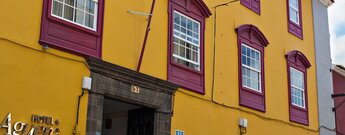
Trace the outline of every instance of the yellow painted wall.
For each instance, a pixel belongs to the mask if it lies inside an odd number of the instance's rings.
[[[212,79],[214,15],[206,19],[205,43],[205,96],[181,89],[176,92],[174,103],[174,113],[172,121],[172,135],[176,129],[184,130],[186,135],[195,135],[218,134],[226,135],[239,134],[238,119],[243,117],[249,119],[248,135],[268,135],[272,134],[287,135],[303,135],[307,134],[316,135],[318,130],[317,105],[314,48],[311,0],[302,0],[303,28],[304,39],[302,40],[287,32],[286,0],[273,1],[261,0],[261,15],[256,14],[237,2],[228,6],[218,8],[217,13],[216,61],[214,98],[215,102],[211,102],[212,85]],[[31,113],[56,117],[62,121],[59,126],[62,135],[71,134],[76,118],[77,97],[81,92],[81,78],[90,74],[83,58],[50,48],[45,52],[38,43],[42,10],[42,1],[8,1],[0,1],[0,59],[0,89],[2,97],[0,101],[0,118],[5,117],[8,112],[12,112],[13,121],[22,121],[30,123]],[[103,40],[103,60],[134,70],[138,62],[147,22],[145,16],[130,14],[126,11],[131,10],[143,12],[149,12],[152,1],[124,0],[105,0],[105,10]],[[265,49],[265,70],[266,104],[267,112],[263,113],[239,106],[238,79],[238,67],[237,36],[234,29],[243,24],[252,24],[258,27],[267,38],[270,44]],[[304,53],[312,65],[308,72],[308,86],[309,118],[310,126],[305,126],[289,122],[287,79],[285,54],[292,50],[298,50]],[[152,20],[151,29],[142,65],[141,72],[159,78],[167,80],[168,0],[157,0]],[[85,133],[87,102],[86,94],[81,103],[80,124],[82,134]],[[227,0],[204,0],[213,14],[215,5],[227,2]],[[2,127],[0,135],[6,131]]]
[[[180,89],[176,92],[174,108],[174,113],[172,125],[172,135],[176,129],[184,130],[187,135],[226,134],[239,134],[238,123],[238,119],[242,117],[249,119],[248,135],[260,135],[274,134],[287,135],[294,134],[298,135],[313,134],[318,134],[318,123],[314,52],[312,14],[312,5],[311,0],[302,0],[303,32],[304,39],[302,40],[289,33],[287,27],[286,0],[278,1],[261,1],[261,16],[255,13],[237,2],[217,9],[216,65],[215,78],[214,100],[220,104],[211,103],[212,79],[214,15],[206,19],[205,43],[205,95],[200,95],[186,90]],[[131,1],[107,1],[105,8],[105,19],[103,43],[103,59],[110,62],[135,70],[138,62],[140,51],[144,36],[147,22],[145,16],[130,14],[126,10],[133,10],[147,13],[150,11],[151,1]],[[270,44],[265,49],[265,61],[266,113],[262,113],[254,110],[239,106],[237,34],[234,29],[243,24],[252,24],[256,26],[261,30],[268,40]],[[309,126],[289,122],[287,72],[285,54],[293,50],[298,50],[304,53],[313,66],[307,71],[308,78]],[[168,0],[157,0],[151,26],[151,29],[142,65],[141,72],[166,80],[167,78],[167,62],[168,4]],[[214,12],[214,6],[223,3],[228,2],[228,0],[204,0],[213,14]]]
[[[40,29],[42,10],[42,1],[5,1],[1,0],[0,3],[0,58],[0,91],[1,95],[0,102],[0,122],[8,113],[12,112],[12,127],[15,122],[20,121],[29,124],[31,129],[32,123],[36,126],[43,125],[50,127],[49,125],[30,122],[32,114],[48,116],[59,119],[61,123],[57,126],[53,126],[60,128],[60,134],[65,135],[71,135],[76,122],[78,96],[81,94],[81,83],[82,77],[90,75],[90,72],[86,66],[84,58],[63,52],[50,48],[44,51],[38,42],[40,33]],[[80,130],[85,133],[86,124],[87,94],[81,99],[80,124]],[[0,134],[4,134],[6,130],[5,128],[0,128]]]

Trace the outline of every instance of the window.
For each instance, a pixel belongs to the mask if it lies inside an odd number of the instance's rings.
[[[311,65],[307,59],[301,52],[297,51],[292,51],[286,55],[287,61],[288,78],[289,102],[289,107],[290,121],[296,122],[302,124],[307,125],[309,124],[308,111],[307,85],[306,81],[307,75],[307,68],[310,68]]]
[[[97,20],[97,1],[93,0],[53,0],[52,7],[52,15],[55,17],[71,22],[76,24],[93,30],[96,28]]]
[[[302,21],[301,10],[301,0],[287,0],[288,22],[288,31],[294,35],[302,39],[303,39]]]
[[[252,48],[242,43],[241,49],[242,61],[242,82],[243,87],[245,87],[258,92],[261,92],[261,60],[260,55],[261,55],[259,51]]]
[[[101,57],[101,48],[102,38],[101,38],[103,26],[103,14],[104,0],[44,0],[41,30],[40,43],[43,45],[47,45],[54,48],[59,49],[70,52],[80,55],[84,56]]]
[[[298,0],[289,0],[289,14],[290,18],[289,16],[290,21],[291,21],[297,24],[297,25],[301,25],[299,23],[299,5]]]
[[[239,82],[240,101],[240,105],[254,109],[262,112],[266,112],[265,101],[265,96],[264,73],[264,48],[268,45],[268,41],[260,30],[256,26],[245,24],[247,25],[242,25],[236,29],[238,36],[239,60],[239,76],[240,84]]]
[[[305,91],[304,84],[304,73],[295,69],[296,68],[290,67],[290,79],[291,85],[290,83],[291,91],[291,101],[292,105],[299,106],[297,107],[305,108],[305,96],[304,89]]]
[[[200,71],[200,23],[176,11],[174,11],[174,24],[173,41],[174,47],[173,56],[173,61],[180,64],[195,70]]]
[[[202,0],[169,0],[169,22],[168,61],[168,81],[175,83],[186,89],[202,94],[204,94],[204,40],[205,18],[209,17],[211,13],[208,8]]]
[[[240,3],[249,9],[253,11],[258,14],[260,14],[261,10],[260,12],[260,0],[240,0]]]

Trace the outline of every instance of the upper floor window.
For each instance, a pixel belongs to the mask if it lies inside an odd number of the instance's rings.
[[[247,45],[243,43],[242,44],[241,48],[242,66],[242,84],[243,86],[255,91],[260,92],[261,92],[261,52],[255,49],[250,47]]]
[[[261,8],[260,10],[260,0],[240,0],[240,3],[249,9],[253,11],[258,14],[260,14],[261,10],[260,12]]]
[[[50,47],[77,54],[83,56],[101,57],[101,51],[103,23],[104,4],[104,0],[43,0],[42,24],[41,27],[40,44],[50,46]]]
[[[264,62],[264,48],[269,44],[266,38],[263,34],[256,26],[252,25],[242,25],[236,29],[238,37],[239,59],[239,81],[240,105],[245,106],[259,111],[266,112],[265,100],[264,65],[263,60]]]
[[[303,39],[302,19],[301,6],[301,0],[287,0],[287,5],[288,27],[288,31],[292,34],[302,39]]]
[[[173,54],[173,61],[180,64],[195,70],[200,71],[200,24],[199,22],[180,13],[176,11],[174,11],[174,20],[173,41],[174,47]]]
[[[303,108],[305,108],[305,96],[304,77],[304,73],[292,67],[290,67],[290,79],[291,85],[290,83],[291,91],[291,103],[296,106]]]
[[[53,0],[52,7],[52,14],[53,16],[76,24],[90,29],[95,30],[97,23],[97,9],[98,5],[97,4],[97,0]]]
[[[290,18],[289,16],[290,21],[291,21],[297,24],[298,25],[300,25],[299,20],[299,0],[289,0],[289,14]]]
[[[309,124],[308,112],[307,79],[307,68],[310,68],[311,66],[307,58],[300,52],[295,50],[290,52],[286,55],[287,61],[288,80],[289,106],[289,111],[290,121],[291,121],[307,125]]]
[[[205,18],[209,17],[211,13],[205,3],[201,0],[169,0],[169,22],[168,55],[168,81],[175,83],[186,89],[199,93],[204,94],[204,40],[205,22]]]

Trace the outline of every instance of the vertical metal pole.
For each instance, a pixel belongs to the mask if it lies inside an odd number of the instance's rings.
[[[139,61],[137,66],[137,70],[139,73],[142,61],[146,46],[148,35],[150,30],[151,20],[153,13],[156,0],[153,0],[152,3],[151,7],[150,14],[148,17],[148,22],[145,35],[142,47],[141,52],[139,59]]]

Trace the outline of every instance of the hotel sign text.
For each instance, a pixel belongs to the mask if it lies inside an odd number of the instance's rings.
[[[0,129],[5,127],[6,131],[5,135],[57,135],[60,133],[60,129],[52,126],[56,126],[60,124],[60,122],[58,119],[54,119],[53,117],[37,115],[32,115],[31,122],[38,124],[40,125],[29,124],[24,122],[17,121],[19,122],[15,122],[13,126],[12,125],[12,117],[11,113],[8,113],[8,114],[3,120],[0,126]]]

